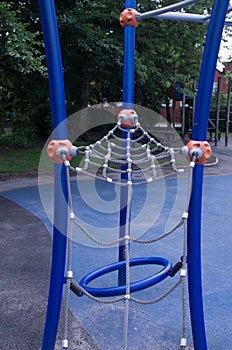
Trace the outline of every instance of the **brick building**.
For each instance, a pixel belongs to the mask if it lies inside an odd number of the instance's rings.
[[[175,124],[173,125],[180,126],[181,122],[183,105],[183,94],[178,90],[184,86],[180,83],[176,83],[176,85],[175,86],[171,86],[168,90],[169,104],[169,111],[171,122]],[[166,104],[162,103],[160,110],[160,114],[166,119],[167,119],[167,111]],[[188,97],[186,97],[185,106],[187,108],[188,108],[190,103],[192,105],[191,101],[189,101]]]
[[[214,91],[217,91],[218,85],[218,78],[220,78],[221,79],[220,84],[220,89],[221,93],[223,93],[227,94],[228,90],[228,79],[226,75],[227,71],[232,73],[232,61],[227,63],[226,64],[222,72],[218,69],[217,68],[215,72],[214,83]],[[182,107],[182,103],[181,98],[177,98],[175,104],[175,110],[173,107],[173,99],[170,100],[170,115],[172,122],[175,118],[175,122],[178,124],[181,123]],[[165,118],[167,117],[166,106],[167,105],[163,104],[162,105],[160,109],[160,114]],[[174,96],[173,88],[172,86],[172,90],[170,95],[168,96],[171,98],[173,94]],[[175,112],[175,117],[174,115]]]
[[[216,90],[218,86],[218,78],[221,78],[220,89],[222,93],[227,93],[228,89],[228,82],[226,77],[226,73],[229,72],[231,72],[232,74],[232,62],[227,62],[225,66],[223,70],[223,71],[216,69],[214,80],[214,90]]]

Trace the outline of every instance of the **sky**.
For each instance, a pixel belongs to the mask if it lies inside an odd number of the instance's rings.
[[[223,59],[227,60],[231,55],[232,57],[232,37],[227,37],[228,42],[226,43],[225,43],[222,41],[221,43],[219,55],[223,57]]]
[[[226,38],[229,41],[225,43],[222,39],[219,53],[219,57],[220,57],[222,62],[227,62],[232,60],[232,37],[225,33],[229,31],[232,32],[232,27],[228,27],[228,26],[224,29],[222,37]],[[227,15],[227,19],[231,21],[232,19],[232,11],[229,11]],[[232,1],[230,1],[230,8],[232,5]],[[219,64],[217,65],[221,66],[223,65]],[[230,35],[232,35],[231,33]]]
[[[223,40],[222,40],[219,52],[219,56],[221,61],[224,62],[232,60],[232,37],[225,36],[225,34],[223,35],[227,38],[228,42],[224,43]],[[223,69],[223,65],[219,62],[218,61],[218,65],[217,65],[219,69]]]

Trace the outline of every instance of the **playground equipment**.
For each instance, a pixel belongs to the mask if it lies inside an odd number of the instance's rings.
[[[217,146],[221,136],[221,132],[225,132],[225,140],[224,145],[228,147],[229,132],[231,120],[231,113],[230,109],[231,105],[231,78],[228,78],[226,85],[225,82],[226,78],[223,72],[224,77],[218,75],[217,82],[217,89],[214,88],[214,95],[215,97],[214,108],[211,100],[211,105],[210,116],[208,120],[208,132],[210,135],[210,141],[214,141],[215,146]],[[171,86],[168,91],[168,96],[172,101],[172,108],[170,108],[169,99],[166,102],[166,108],[165,113],[170,124],[173,123],[173,128],[177,127],[176,122],[178,119],[178,126],[181,130],[181,137],[184,137],[187,132],[189,135],[192,129],[195,103],[195,96],[191,99],[179,90],[183,88],[183,84],[177,82]],[[196,81],[194,81],[193,90],[196,91]],[[182,106],[177,104],[181,102]]]
[[[173,272],[171,265],[163,258],[159,259],[154,257],[130,261],[129,256],[129,243],[131,239],[129,233],[130,200],[126,209],[120,212],[120,225],[123,229],[118,240],[114,244],[121,242],[119,258],[119,262],[86,276],[79,284],[72,284],[73,273],[69,268],[65,277],[65,271],[67,236],[70,244],[70,238],[67,232],[68,222],[68,215],[73,220],[69,185],[69,172],[70,164],[68,160],[76,150],[71,145],[66,143],[67,131],[64,125],[60,129],[58,125],[66,119],[65,102],[60,51],[55,12],[53,1],[39,0],[47,58],[51,95],[51,102],[54,136],[54,141],[50,148],[49,153],[62,158],[65,165],[55,164],[54,168],[55,184],[53,246],[50,287],[48,304],[42,350],[49,350],[54,348],[56,339],[64,281],[74,292],[87,294],[93,299],[99,292],[88,287],[90,281],[110,271],[123,267],[124,271],[115,290],[100,290],[100,298],[106,295],[121,295],[125,303],[124,341],[122,348],[126,349],[126,342],[129,302],[133,299],[130,293],[134,291],[134,286],[130,286],[130,265],[157,264],[164,268],[149,281],[141,280],[135,289],[144,289],[166,277]],[[123,100],[125,109],[133,111],[134,97],[134,58],[135,30],[140,21],[150,18],[191,21],[204,23],[208,23],[208,30],[202,64],[197,97],[192,136],[195,141],[185,150],[191,159],[190,174],[196,159],[201,159],[203,155],[207,161],[211,153],[205,141],[206,137],[211,96],[212,92],[214,75],[221,37],[224,24],[231,24],[225,21],[229,1],[214,0],[211,16],[197,15],[177,11],[199,1],[193,0],[187,0],[143,14],[136,13],[136,2],[132,0],[125,0],[125,10],[120,19],[125,34],[124,57]],[[188,277],[189,297],[192,331],[195,350],[206,350],[207,346],[204,322],[201,275],[201,204],[202,192],[203,164],[198,164],[193,170],[193,175],[189,185],[192,189],[189,210],[184,211],[183,220],[187,223],[188,233],[186,250],[183,254],[183,258],[180,276],[181,281],[185,279],[186,271],[186,252],[188,256]],[[128,113],[122,114],[116,127],[122,128],[123,140],[127,147],[131,146],[132,138],[128,136],[134,128],[141,128],[137,119],[128,120]],[[122,186],[121,195],[125,195],[124,187],[129,198],[133,182],[131,177],[132,169],[131,150],[126,156],[126,170],[120,181],[122,185],[126,182],[127,186]],[[162,144],[161,149],[169,159],[170,164],[174,173],[179,172],[175,164],[175,152],[180,150],[172,150]],[[106,161],[112,147],[107,147],[108,151],[104,158],[102,177],[112,183],[113,179],[106,175],[108,165]],[[150,164],[149,168],[154,170],[152,162],[154,154],[145,154]],[[187,344],[183,329],[180,347],[186,348]],[[85,150],[85,164],[89,163],[90,149]],[[66,200],[66,204],[61,206],[59,200],[64,193]],[[148,138],[148,144],[154,143],[155,148],[161,147],[156,142]],[[65,337],[62,348],[68,348],[68,341]],[[153,173],[151,177],[146,177],[146,183],[157,176]],[[108,141],[114,130],[103,140]],[[76,172],[86,170],[87,166],[82,169],[76,169]],[[62,140],[62,148],[56,146]],[[132,111],[133,119],[136,114]]]
[[[216,109],[210,111],[212,115],[210,119],[209,118],[209,123],[211,127],[209,129],[211,140],[213,131],[215,131],[215,141],[214,139],[215,146],[217,146],[220,139],[222,129],[224,132],[225,130],[225,146],[228,146],[229,133],[230,123],[230,119],[231,113],[230,109],[231,105],[231,78],[228,79],[228,84],[227,91],[223,93],[221,90],[221,78],[219,75],[217,82],[217,90],[216,105]],[[223,94],[226,95],[226,109],[223,110],[222,106],[221,105],[221,101]],[[224,113],[224,117],[220,115]]]
[[[138,114],[132,109],[122,109],[118,115],[118,122],[107,134],[93,144],[76,147],[68,140],[53,140],[48,144],[47,153],[50,159],[56,163],[64,162],[67,173],[68,203],[69,211],[69,227],[67,238],[67,266],[65,304],[65,334],[63,342],[63,348],[68,347],[68,302],[70,290],[79,296],[84,294],[92,300],[99,303],[112,304],[125,301],[124,320],[123,349],[127,349],[127,339],[129,315],[129,302],[135,302],[139,304],[153,304],[168,296],[177,286],[182,285],[183,314],[183,326],[181,342],[181,347],[187,346],[186,331],[186,316],[187,312],[186,299],[186,287],[187,235],[186,225],[192,182],[192,170],[195,164],[202,164],[207,162],[211,155],[210,145],[206,142],[191,141],[185,146],[178,148],[165,146],[149,135],[140,124]],[[126,211],[125,223],[121,225],[119,239],[111,236],[100,234],[84,226],[75,212],[72,197],[70,179],[70,173],[76,173],[77,180],[85,175],[112,184],[111,188],[120,187],[122,196],[126,197],[126,202],[119,206]],[[180,186],[184,187],[183,176],[187,172],[189,179],[185,196],[182,200],[184,209],[181,217],[176,218],[177,223],[163,233],[158,236],[153,234],[150,238],[138,238],[133,221],[130,216],[135,187],[142,186],[145,191],[152,191],[151,184],[157,181],[161,187],[160,179],[169,178],[179,178]],[[118,261],[97,269],[89,273],[77,283],[73,271],[72,261],[73,225],[79,229],[78,236],[83,235],[100,247],[109,247],[118,245],[122,258]],[[129,246],[133,244],[141,245],[154,243],[168,237],[183,225],[184,227],[182,259],[173,266],[171,262],[165,258],[155,256],[131,258]],[[158,297],[146,301],[135,297],[132,293],[151,287],[169,277],[174,277],[180,269],[179,279],[174,281],[172,287],[166,287],[166,291]],[[114,271],[118,272],[118,285],[105,287],[94,287],[90,285],[94,280]],[[131,276],[131,269],[142,265],[148,267],[148,265],[159,265],[161,269],[146,276],[146,272],[141,280],[134,280]],[[78,154],[84,156],[77,167],[73,167],[69,161]],[[190,163],[185,167],[181,161],[181,157],[188,157]],[[150,207],[156,212],[154,200]],[[149,204],[145,207],[149,211]],[[139,235],[143,235],[140,228]],[[102,250],[98,254],[103,254]]]

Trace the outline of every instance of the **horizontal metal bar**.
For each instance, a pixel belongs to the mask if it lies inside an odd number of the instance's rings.
[[[188,2],[188,5],[201,1],[199,0],[188,0],[190,1],[183,1],[177,4],[175,4],[162,8],[152,11],[147,12],[143,14],[139,14],[138,16],[138,20],[142,20],[150,18],[160,19],[177,20],[187,21],[190,22],[207,23],[209,22],[211,15],[204,15],[188,13],[176,12],[173,11],[178,9],[183,8],[183,3],[187,5],[186,3]],[[226,20],[225,22],[225,26],[232,26],[232,20]],[[232,7],[231,5],[228,9],[228,13],[232,11]],[[172,11],[167,11],[167,9],[169,9],[172,8]]]
[[[229,8],[228,6],[228,10],[227,13],[231,12],[232,10],[232,6],[230,6]],[[210,19],[211,15],[208,15],[204,18],[206,19]]]
[[[202,0],[184,0],[184,1],[164,7],[154,10],[146,12],[142,14],[140,14],[139,19],[141,20],[149,18],[151,18],[154,16],[160,15],[168,12],[173,11],[179,10],[183,8],[201,1]]]
[[[152,17],[152,18],[156,19],[169,20],[177,20],[190,22],[207,23],[210,21],[210,16],[207,16],[195,14],[185,13],[174,12],[170,12],[165,14],[164,14]],[[225,26],[232,26],[232,20],[229,20],[229,19],[225,21]]]
[[[169,12],[159,15],[154,15],[150,18],[160,19],[177,20],[192,22],[204,23],[208,23],[209,21],[209,19],[204,15],[195,14],[178,12]]]

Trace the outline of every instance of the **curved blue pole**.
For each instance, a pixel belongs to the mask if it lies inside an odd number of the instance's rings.
[[[65,266],[66,254],[66,240],[67,218],[67,193],[65,168],[61,165],[54,165],[54,213],[53,236],[53,244],[50,283],[47,311],[42,345],[41,350],[53,350],[55,345],[60,313]],[[66,123],[64,122],[66,118],[66,112],[64,88],[60,48],[55,9],[53,0],[39,0],[39,4],[45,45],[49,79],[50,97],[52,116],[53,139],[67,139]]]
[[[201,267],[201,217],[203,174],[204,170],[202,165],[197,165],[194,170],[193,179],[193,190],[190,203],[188,225],[188,270],[189,296],[192,331],[195,350],[207,350],[207,345],[204,320],[202,290]],[[212,13],[208,29],[203,57],[196,102],[193,131],[192,136],[193,140],[203,141],[206,140],[208,125],[208,118],[210,110],[210,106],[213,87],[214,77],[222,33],[229,2],[229,0],[223,1],[219,0],[215,0],[213,6]]]

